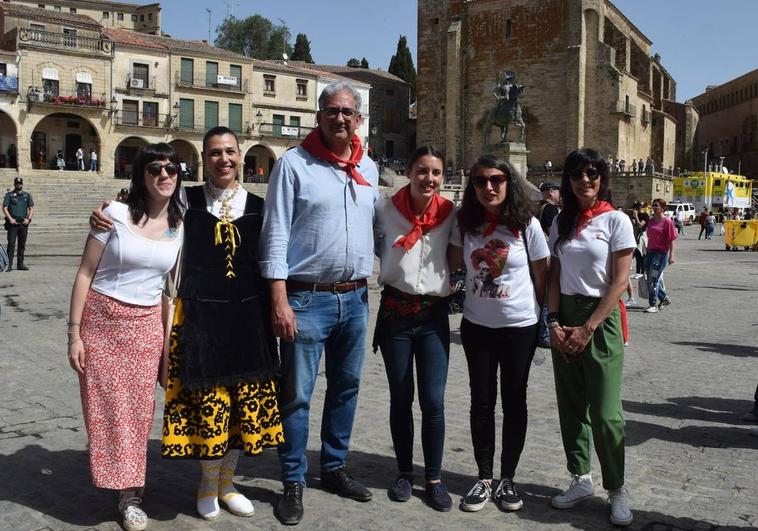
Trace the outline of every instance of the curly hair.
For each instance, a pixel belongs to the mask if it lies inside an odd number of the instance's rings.
[[[479,232],[484,222],[484,208],[478,200],[474,187],[474,178],[479,170],[485,168],[497,169],[503,172],[507,177],[506,197],[501,205],[500,218],[500,223],[510,227],[526,228],[534,214],[536,205],[527,192],[527,184],[525,180],[510,163],[494,155],[483,155],[477,159],[471,170],[465,189],[461,208],[458,214],[458,218],[461,234]]]

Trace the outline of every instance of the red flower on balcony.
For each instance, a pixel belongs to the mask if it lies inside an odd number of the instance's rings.
[[[90,106],[105,107],[105,100],[103,99],[92,98],[84,95],[80,96],[54,96],[50,97],[49,101],[56,105],[69,105]]]

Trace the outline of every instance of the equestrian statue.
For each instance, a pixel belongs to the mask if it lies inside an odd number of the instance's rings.
[[[503,71],[498,76],[497,84],[493,92],[496,102],[495,107],[486,112],[482,122],[482,130],[484,137],[484,145],[489,145],[489,139],[492,127],[496,126],[500,128],[500,144],[507,143],[508,128],[512,124],[520,127],[519,141],[523,141],[525,130],[525,122],[523,121],[522,110],[519,98],[526,88],[525,86],[516,84],[516,74],[511,71]]]

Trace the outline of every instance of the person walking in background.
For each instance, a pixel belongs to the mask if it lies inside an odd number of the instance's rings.
[[[139,152],[135,161],[128,203],[114,202],[103,211],[114,221],[111,230],[104,232],[93,229],[88,237],[72,290],[68,327],[68,353],[70,365],[79,375],[83,412],[87,431],[91,480],[96,487],[120,491],[118,505],[125,529],[132,531],[146,529],[147,517],[141,507],[145,484],[147,443],[153,422],[156,380],[166,337],[163,317],[167,300],[161,295],[168,273],[174,268],[182,241],[181,232],[182,213],[176,153],[167,143],[148,145]]]
[[[14,182],[14,189],[5,194],[2,207],[5,220],[4,227],[7,232],[8,271],[12,270],[14,251],[17,262],[17,270],[25,271],[29,269],[24,262],[26,245],[28,234],[28,229],[34,215],[34,202],[31,195],[23,190],[23,181],[22,177],[15,177]]]
[[[81,146],[76,149],[75,156],[77,164],[77,170],[81,171],[85,171],[84,155],[84,151]],[[121,171],[118,177],[122,178],[126,177]]]
[[[662,282],[662,274],[665,267],[675,262],[675,242],[677,235],[672,220],[664,215],[667,203],[664,199],[659,198],[652,201],[653,216],[648,223],[648,227],[646,231],[648,239],[647,246],[647,252],[645,256],[645,272],[648,284],[649,300],[649,307],[645,309],[645,313],[655,313],[671,304],[671,300],[668,296]]]
[[[441,477],[441,472],[445,435],[444,397],[448,371],[450,339],[447,296],[451,293],[447,254],[450,245],[460,247],[460,232],[457,228],[453,203],[438,194],[444,178],[444,155],[431,146],[424,146],[417,149],[408,160],[406,174],[410,182],[391,197],[383,196],[376,202],[374,230],[377,254],[380,259],[379,283],[383,288],[372,345],[381,350],[390,390],[390,429],[398,467],[398,476],[389,491],[390,499],[403,503],[411,498],[413,481],[413,443],[414,360],[416,369],[422,420],[421,436],[425,467],[425,490],[427,503],[435,510],[446,512],[452,508],[452,501]]]
[[[56,167],[57,167],[59,171],[63,171],[65,169],[66,163],[65,161],[63,152],[59,149],[56,155]]]
[[[539,315],[545,293],[548,249],[539,221],[533,216],[533,204],[529,199],[525,181],[508,162],[491,155],[479,157],[472,168],[458,219],[463,237],[463,247],[455,249],[466,266],[466,295],[461,326],[461,338],[468,366],[471,400],[470,419],[472,441],[479,479],[463,499],[461,507],[464,511],[480,511],[491,498],[502,510],[517,511],[524,505],[514,479],[516,470],[524,445],[527,426],[527,385],[531,363],[536,350]],[[495,411],[498,393],[498,377],[503,418],[500,461],[500,481],[495,489],[493,470],[496,441]]]
[[[545,182],[540,184],[540,189],[543,198],[539,204],[538,220],[545,236],[546,242],[549,237],[550,228],[554,219],[559,214],[560,196],[560,185],[553,183]],[[538,346],[541,348],[550,348],[549,333],[547,327],[547,301],[545,298],[541,311],[538,332]],[[548,268],[549,266],[549,256],[548,258]]]
[[[684,231],[685,218],[683,210],[678,210],[675,214],[675,224],[677,231],[678,235],[686,235]]]
[[[98,169],[98,157],[97,153],[94,149],[90,149],[90,171],[92,171],[96,172]]]
[[[646,205],[637,201],[633,203],[632,210],[630,217],[633,226],[635,238],[637,245],[634,251],[635,267],[636,274],[644,274],[644,264],[643,260],[646,241],[641,244],[640,241],[645,232],[649,219],[649,215],[643,210]]]
[[[704,207],[703,211],[701,213],[698,218],[698,221],[701,228],[698,236],[698,240],[700,240],[706,230],[706,220],[708,216],[708,208]],[[705,238],[708,239],[707,233]]]
[[[625,481],[624,419],[621,398],[624,352],[619,300],[626,287],[635,242],[632,225],[627,215],[614,209],[609,202],[609,173],[606,163],[595,150],[583,148],[570,153],[566,159],[561,186],[563,209],[552,226],[549,244],[552,256],[549,280],[549,323],[560,427],[568,469],[572,476],[569,488],[551,499],[552,506],[559,509],[569,509],[594,495],[591,467],[590,440],[594,441],[610,506],[610,522],[623,527],[633,522]]]
[[[716,221],[712,211],[707,214],[705,221],[705,239],[712,239],[713,232],[714,234]]]

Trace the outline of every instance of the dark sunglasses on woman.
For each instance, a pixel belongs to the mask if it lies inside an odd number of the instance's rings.
[[[497,175],[485,176],[475,176],[471,178],[473,185],[478,188],[484,188],[489,181],[494,189],[495,188],[499,187],[508,180],[507,176],[503,174],[495,174]]]
[[[154,177],[158,177],[161,173],[162,169],[165,169],[167,175],[172,176],[172,177],[178,174],[178,166],[172,162],[163,165],[157,162],[154,162],[147,165],[146,167],[149,174]]]
[[[574,181],[580,181],[585,174],[590,181],[595,181],[600,177],[600,173],[596,169],[592,168],[588,168],[588,169],[576,172],[571,175],[571,179]]]

